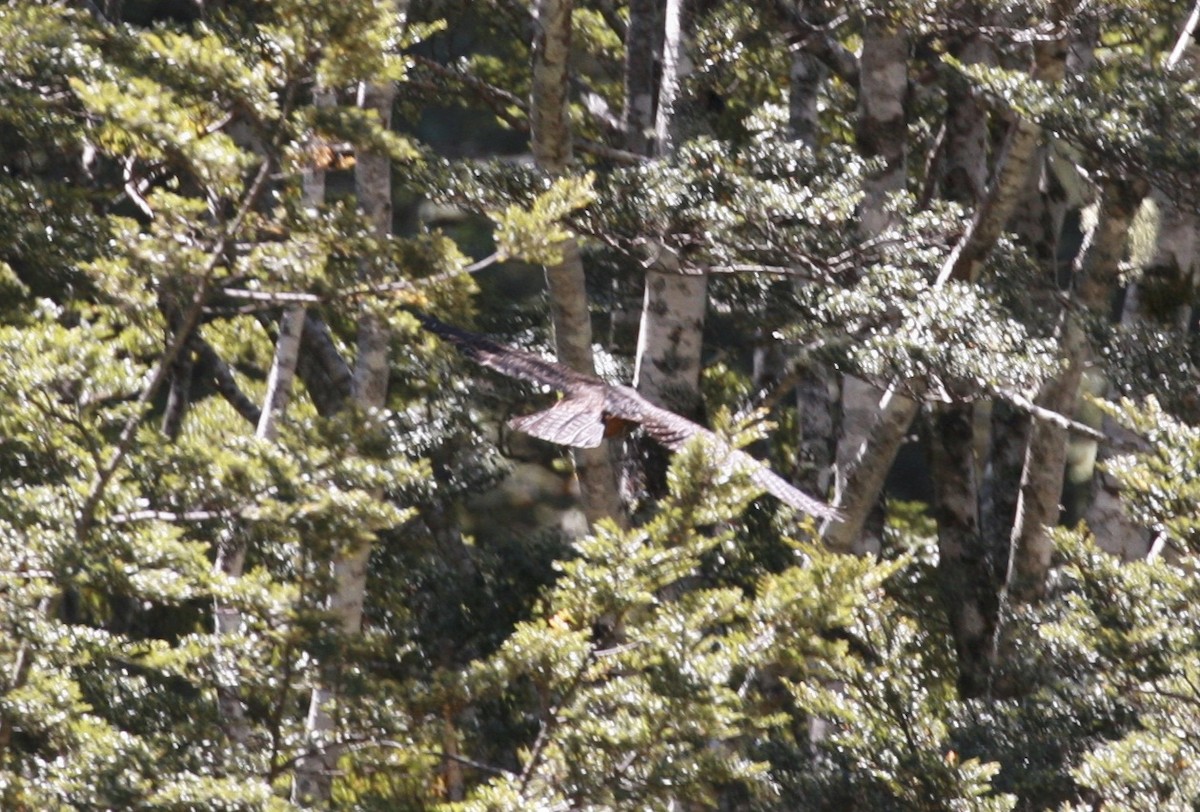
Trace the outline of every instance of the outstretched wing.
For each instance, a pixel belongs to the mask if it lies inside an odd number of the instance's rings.
[[[549,386],[570,395],[588,386],[604,386],[603,381],[593,376],[578,372],[558,363],[548,361],[530,353],[495,342],[483,336],[460,329],[425,314],[413,313],[424,328],[456,346],[462,353],[475,362],[508,376],[529,382]]]
[[[552,387],[564,393],[564,399],[549,409],[509,421],[512,427],[549,442],[576,447],[595,447],[604,437],[606,421],[614,418],[641,425],[652,439],[672,451],[679,450],[692,438],[699,437],[712,454],[737,470],[746,472],[751,480],[791,507],[820,519],[840,519],[836,510],[827,504],[797,489],[758,460],[731,446],[710,430],[676,413],[655,405],[629,387],[609,385],[600,379],[452,326],[422,314],[415,314],[425,328],[449,341],[475,362],[511,377]]]
[[[527,434],[552,443],[574,447],[589,448],[599,446],[605,435],[605,427],[603,411],[604,393],[602,386],[589,386],[576,393],[569,395],[550,408],[530,415],[515,418],[508,421],[511,427]]]
[[[631,388],[622,386],[610,386],[605,410],[611,414],[640,424],[651,438],[670,450],[677,451],[694,438],[700,438],[713,457],[725,460],[725,464],[748,475],[753,482],[786,504],[802,512],[823,520],[841,519],[840,514],[830,505],[805,493],[786,481],[763,463],[743,451],[734,448],[712,431],[676,413],[653,404]]]

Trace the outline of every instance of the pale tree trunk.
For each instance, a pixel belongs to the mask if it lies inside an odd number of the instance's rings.
[[[340,749],[331,745],[336,725],[339,671],[338,663],[329,663],[323,670],[320,684],[313,689],[306,726],[314,752],[299,761],[294,778],[292,794],[293,802],[321,806],[328,804]],[[351,397],[369,421],[385,407],[388,385],[388,331],[378,316],[365,307],[359,318],[356,359],[353,371]],[[334,586],[328,608],[344,635],[357,635],[361,631],[368,567],[372,546],[368,541],[335,551],[332,567]],[[379,238],[390,236],[392,227],[391,162],[385,155],[363,152],[357,156],[355,167],[356,190],[359,205]],[[391,82],[381,83],[364,83],[359,87],[358,104],[362,109],[373,111],[382,127],[390,127],[395,88]]]
[[[549,173],[560,174],[566,170],[571,157],[568,87],[572,10],[572,0],[538,0],[535,9],[537,31],[533,51],[533,84],[531,108],[532,149],[538,167]],[[560,243],[561,262],[546,266],[545,270],[558,360],[574,369],[591,374],[595,372],[592,344],[592,326],[582,260],[577,240],[570,238]],[[606,516],[621,522],[624,513],[608,443],[595,448],[575,449],[572,453],[581,489],[585,512],[590,524]]]
[[[1012,554],[1008,578],[1008,594],[1014,603],[1033,602],[1043,595],[1054,549],[1048,532],[1058,519],[1067,451],[1067,433],[1064,428],[1046,421],[1035,421],[1031,430],[1012,535]],[[1106,318],[1117,283],[1129,229],[1145,191],[1140,182],[1108,181],[1104,185],[1097,223],[1088,236],[1076,270],[1075,301],[1094,317]],[[1063,372],[1046,384],[1038,404],[1055,412],[1069,415],[1073,410],[1081,376],[1088,361],[1088,346],[1084,327],[1070,311],[1065,311],[1060,334],[1061,355],[1065,365]]]
[[[815,34],[811,31],[798,32],[804,39],[792,46],[789,56],[788,124],[790,135],[796,140],[812,149],[817,148],[820,129],[818,99],[828,76],[828,70],[825,65],[805,44],[807,38]],[[800,11],[807,18],[814,18],[813,23],[825,23],[826,13],[814,3],[802,3]]]
[[[881,13],[870,13],[864,22],[862,54],[860,58],[857,139],[859,152],[865,157],[882,159],[884,166],[866,181],[864,198],[861,208],[861,227],[865,237],[875,236],[883,232],[891,221],[885,206],[887,195],[905,190],[907,175],[907,121],[904,107],[908,89],[908,65],[909,43],[907,33],[896,26]]]
[[[277,439],[279,422],[283,419],[291,394],[305,328],[306,314],[303,306],[292,306],[285,309],[281,317],[262,407],[255,428],[256,439],[271,443]],[[237,682],[218,686],[218,710],[231,741],[241,747],[247,744],[248,732],[244,719],[244,709]],[[230,578],[239,578],[243,575],[247,548],[240,529],[234,529],[225,539],[218,552],[214,566],[215,570]],[[243,627],[243,615],[237,608],[218,601],[214,608],[214,624],[216,632],[221,639],[241,633]],[[310,206],[318,206],[324,202],[325,182],[323,169],[311,168],[304,172],[304,202]],[[314,103],[326,106],[334,104],[332,95],[317,94]],[[236,673],[233,661],[218,666],[219,673]],[[236,660],[236,654],[219,648],[218,658]]]
[[[860,229],[864,238],[878,236],[890,225],[891,217],[887,210],[887,196],[904,190],[907,178],[907,124],[905,102],[908,91],[908,64],[909,42],[906,32],[897,28],[881,14],[870,13],[864,22],[862,52],[859,63],[859,85],[857,138],[859,151],[867,158],[883,159],[883,167],[866,180],[860,214]],[[889,461],[897,454],[917,405],[895,391],[886,392],[883,402],[875,387],[858,378],[846,375],[841,382],[841,436],[837,446],[835,472],[835,498],[840,500],[850,483],[847,475],[852,470],[881,408],[888,404],[903,408],[904,429],[895,436],[895,447],[889,450]],[[881,543],[883,518],[879,498],[883,482],[881,478],[870,501],[862,506],[864,513],[852,537],[835,544],[836,549],[855,553],[877,552]]]
[[[798,434],[796,484],[808,492],[824,496],[830,492],[834,472],[839,430],[841,423],[841,389],[840,376],[828,366],[801,359],[801,364],[795,390]],[[790,138],[815,151],[819,148],[819,97],[828,78],[828,70],[822,61],[806,47],[803,39],[791,47],[790,54],[788,101],[788,129]],[[806,19],[814,23],[825,23],[827,15],[817,4],[805,3],[800,10]],[[814,36],[812,31],[797,31],[803,37]]]
[[[623,87],[624,93],[621,121],[625,149],[640,156],[652,156],[655,150],[654,135],[655,115],[662,50],[664,0],[630,0],[629,17],[625,30]],[[642,291],[618,278],[612,281],[608,330],[608,345],[610,349],[626,344],[630,337],[636,336],[642,301]],[[622,477],[628,472],[622,469]]]
[[[304,323],[304,311],[301,306],[287,309],[282,316],[263,406],[255,432],[256,438],[268,442],[274,441],[278,433],[278,424],[285,412],[290,396]],[[218,685],[218,711],[230,740],[238,746],[246,746],[249,737],[244,718],[244,709],[237,681]],[[244,571],[247,548],[241,529],[236,527],[221,544],[214,566],[217,571],[230,578],[240,578]],[[222,640],[239,635],[243,629],[243,615],[237,608],[218,601],[214,608],[214,624],[217,635]],[[222,646],[217,651],[219,673],[235,674],[237,653]]]
[[[869,435],[860,445],[838,491],[836,503],[844,518],[840,521],[828,521],[822,528],[822,536],[833,550],[854,551],[869,512],[878,499],[886,476],[918,410],[915,400],[896,395],[902,385],[894,384],[881,400]],[[986,199],[976,212],[969,227],[945,263],[936,284],[938,288],[950,281],[974,281],[1017,204],[1039,139],[1040,129],[1030,122],[1019,120],[1012,127]],[[912,383],[912,394],[920,395],[920,384]]]
[[[660,244],[651,248],[645,286],[633,382],[639,392],[653,402],[687,414],[693,414],[699,406],[699,384],[703,331],[707,298],[707,274],[682,275],[677,257],[671,250]],[[673,151],[679,127],[681,81],[689,71],[684,28],[685,0],[667,0],[664,27],[663,66],[655,128],[658,155],[663,156]]]

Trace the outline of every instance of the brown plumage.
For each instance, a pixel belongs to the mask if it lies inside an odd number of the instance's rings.
[[[423,314],[415,314],[425,328],[453,344],[470,359],[507,376],[551,387],[563,393],[563,399],[546,410],[508,421],[513,428],[548,442],[575,447],[594,447],[629,423],[641,425],[652,439],[672,451],[677,451],[694,437],[700,437],[714,455],[727,460],[727,464],[746,471],[753,482],[795,509],[820,519],[839,519],[837,511],[827,504],[797,489],[755,458],[732,447],[709,429],[648,401],[630,387],[610,384],[598,378],[460,329]]]

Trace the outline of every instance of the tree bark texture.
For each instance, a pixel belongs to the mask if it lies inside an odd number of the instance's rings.
[[[878,498],[888,471],[918,410],[916,402],[900,394],[899,384],[894,384],[884,395],[869,436],[861,443],[838,491],[836,504],[845,517],[843,521],[827,522],[822,528],[822,536],[833,549],[852,552],[860,536],[869,511]],[[1041,129],[1029,122],[1018,120],[1011,129],[986,199],[976,212],[968,229],[944,264],[936,284],[940,286],[951,280],[974,281],[1017,204],[1034,155]],[[923,394],[920,382],[911,382],[908,389],[916,398]]]
[[[1192,292],[1200,285],[1200,263],[1197,256],[1199,221],[1194,213],[1176,205],[1172,197],[1152,189],[1147,205],[1152,201],[1158,217],[1154,254],[1140,276],[1127,287],[1121,317],[1122,325],[1135,325],[1141,322],[1160,323],[1185,335],[1189,332],[1193,317]],[[1151,532],[1146,528],[1135,524],[1124,510],[1121,483],[1102,468],[1106,459],[1137,447],[1138,439],[1106,415],[1101,424],[1106,438],[1097,451],[1097,464],[1092,476],[1090,500],[1084,515],[1085,521],[1101,547],[1126,561],[1144,559],[1151,549]],[[1166,69],[1181,71],[1193,79],[1200,74],[1200,49],[1196,45],[1197,27],[1200,23],[1200,2],[1196,2],[1183,24],[1181,33],[1166,60]],[[1183,292],[1165,312],[1148,312],[1142,288],[1149,278],[1152,284],[1163,284],[1170,290]]]
[[[554,175],[565,171],[571,158],[569,111],[569,58],[571,46],[572,0],[538,0],[536,7],[537,29],[533,50],[533,85],[531,105],[533,154],[538,167]],[[579,371],[594,375],[591,318],[583,263],[577,240],[570,238],[559,244],[561,262],[545,266],[556,352],[559,361]],[[581,490],[585,514],[591,524],[606,516],[621,522],[624,512],[608,443],[602,443],[599,447],[573,450],[572,454]]]
[[[864,234],[871,236],[881,233],[890,222],[886,209],[886,199],[889,194],[904,190],[907,177],[907,123],[905,108],[908,86],[908,64],[909,42],[907,34],[880,14],[868,14],[864,24],[859,76],[859,117],[857,131],[858,149],[864,157],[882,159],[883,167],[866,181],[861,220]]]
[[[1012,554],[1007,581],[1010,600],[1019,603],[1035,601],[1043,595],[1053,552],[1049,529],[1056,523],[1059,513],[1067,448],[1067,431],[1060,426],[1044,421],[1034,421],[1027,451],[1012,538]],[[1105,182],[1097,223],[1088,237],[1077,266],[1074,300],[1092,317],[1106,318],[1117,283],[1129,229],[1145,191],[1140,183],[1121,180]],[[1075,315],[1065,312],[1060,334],[1061,357],[1065,360],[1064,371],[1044,387],[1038,405],[1068,416],[1072,412],[1083,370],[1088,360],[1088,345],[1084,326]]]
[[[655,120],[655,100],[657,93],[657,66],[661,58],[662,42],[663,0],[631,0],[625,41],[624,104],[621,121],[627,150],[641,155],[652,154]]]
[[[809,44],[824,37],[824,32],[813,30],[807,20],[796,20],[794,33],[800,40],[791,46],[789,57],[788,120],[789,132],[793,138],[813,149],[817,147],[820,128],[818,101],[823,85],[828,80],[829,69]],[[814,2],[800,4],[803,16],[818,24],[827,22],[828,14]]]
[[[312,691],[306,728],[315,751],[298,762],[294,777],[292,798],[294,803],[324,806],[329,802],[339,749],[330,745],[336,725],[337,686],[340,671],[338,663],[328,663],[319,683]],[[365,307],[358,321],[357,353],[352,375],[351,398],[367,417],[386,407],[389,367],[389,334],[380,317]],[[329,610],[345,635],[357,635],[361,629],[371,544],[361,542],[336,551],[332,564],[334,588],[329,600]],[[379,238],[384,239],[392,233],[391,165],[388,157],[364,151],[357,156],[355,167],[355,184],[359,205]],[[361,84],[357,103],[363,109],[373,111],[384,128],[390,127],[395,88],[391,82]]]
[[[997,576],[994,557],[990,555],[981,526],[977,426],[977,404],[969,402],[933,406],[928,418],[929,452],[934,489],[934,512],[937,519],[939,552],[938,583],[955,642],[959,672],[958,689],[962,698],[982,696],[988,690],[994,655],[995,634],[1003,579]],[[966,78],[956,73],[947,78],[945,92],[947,105],[938,171],[941,196],[978,210],[985,203],[988,172],[988,116]],[[954,55],[965,63],[991,62],[991,51],[982,37],[971,33],[952,45]]]
[[[646,278],[633,382],[639,392],[653,402],[688,415],[694,414],[699,404],[699,380],[704,322],[707,302],[707,274],[681,275],[677,256],[662,244],[652,247]],[[680,97],[681,82],[688,69],[684,25],[686,0],[667,0],[664,27],[663,68],[655,130],[659,156],[667,155],[676,145],[682,101]]]
[[[935,408],[930,418],[930,459],[935,485],[935,512],[939,533],[938,583],[955,642],[959,670],[958,687],[962,699],[983,696],[989,688],[1002,580],[996,574],[993,561],[984,544],[979,521],[974,438],[974,416],[972,410],[958,406]]]
[[[882,517],[877,506],[883,483],[917,410],[917,404],[903,397],[897,388],[890,389],[880,401],[877,389],[861,380],[846,375],[841,386],[842,433],[836,451],[835,497],[847,520],[841,523],[827,523],[822,531],[831,547],[840,551],[861,553],[877,551],[880,542]],[[878,236],[888,227],[887,196],[905,189],[907,156],[907,122],[904,108],[908,90],[908,37],[881,14],[870,14],[864,22],[862,54],[860,58],[857,138],[859,151],[864,157],[881,159],[884,165],[865,181],[865,193],[860,212],[860,227],[864,237]],[[876,417],[897,427],[888,437],[871,444]],[[885,404],[893,410],[889,416],[880,412]]]
[[[798,429],[796,482],[803,490],[823,496],[829,495],[833,485],[839,433],[841,426],[841,377],[829,366],[803,358],[795,390]],[[829,72],[823,62],[800,41],[791,47],[790,56],[788,98],[788,131],[791,138],[815,151],[819,148],[820,123],[818,102]],[[805,3],[802,7],[804,14],[823,23],[827,15],[813,4]],[[804,37],[818,36],[815,31],[796,31]]]

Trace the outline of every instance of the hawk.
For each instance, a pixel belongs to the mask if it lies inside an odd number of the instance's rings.
[[[745,471],[753,482],[791,507],[821,520],[835,520],[841,517],[833,507],[799,490],[749,454],[733,448],[712,431],[676,413],[653,404],[630,387],[610,384],[599,378],[452,326],[424,314],[414,314],[426,329],[452,344],[469,359],[506,376],[551,387],[563,393],[563,398],[549,409],[510,420],[509,425],[519,431],[555,444],[582,448],[598,446],[604,438],[618,433],[630,424],[640,425],[653,440],[672,451],[676,451],[698,436],[710,452],[737,469]]]

